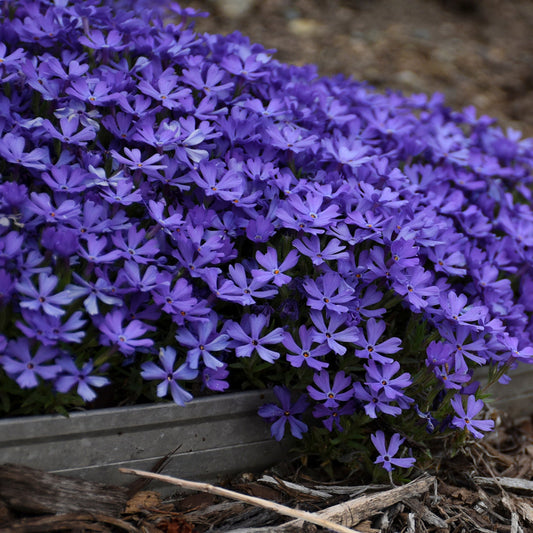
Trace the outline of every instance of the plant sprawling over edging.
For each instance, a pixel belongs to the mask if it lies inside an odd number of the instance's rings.
[[[441,96],[379,94],[364,84],[340,77],[319,78],[312,66],[300,68],[279,63],[268,51],[237,33],[226,36],[195,33],[188,20],[199,13],[171,5],[177,24],[164,24],[161,13],[143,6],[99,1],[20,1],[3,4],[0,20],[0,324],[0,404],[8,415],[70,406],[74,395],[89,403],[107,383],[143,388],[139,376],[157,387],[157,395],[184,405],[200,387],[222,392],[233,381],[246,379],[253,385],[274,385],[281,405],[266,404],[259,413],[271,421],[273,437],[281,439],[288,424],[293,436],[302,437],[314,419],[313,439],[351,426],[354,446],[366,451],[369,433],[383,468],[410,467],[415,459],[397,456],[403,437],[465,428],[476,438],[492,428],[493,421],[474,419],[484,405],[472,374],[475,366],[490,365],[494,379],[507,380],[506,370],[532,357],[533,217],[531,202],[533,143],[511,130],[505,133],[469,107],[459,114],[444,107]]]

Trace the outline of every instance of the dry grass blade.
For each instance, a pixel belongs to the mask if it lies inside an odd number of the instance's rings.
[[[280,514],[306,522],[311,523],[338,533],[358,533],[357,531],[338,524],[326,518],[322,518],[312,513],[297,510],[266,500],[252,496],[242,494],[209,484],[189,481],[167,475],[163,475],[134,469],[120,468],[119,470],[124,473],[136,475],[157,480],[178,486],[185,489],[196,491],[205,492],[228,498],[237,500],[274,511]]]

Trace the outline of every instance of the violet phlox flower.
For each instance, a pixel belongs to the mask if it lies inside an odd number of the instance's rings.
[[[32,192],[30,195],[31,200],[26,206],[34,213],[43,217],[46,222],[51,223],[62,223],[66,222],[72,218],[76,218],[80,212],[80,206],[75,200],[67,199],[56,205],[54,205],[50,197],[47,193],[38,193]]]
[[[476,438],[481,438],[485,435],[481,431],[490,431],[494,429],[494,420],[474,420],[474,417],[480,413],[484,406],[484,402],[481,400],[476,400],[475,395],[469,395],[467,398],[467,406],[465,411],[463,403],[463,398],[460,394],[456,394],[451,400],[450,402],[455,412],[455,415],[452,420],[452,425],[458,428],[463,428],[467,430]]]
[[[333,407],[327,407],[323,404],[316,405],[313,409],[313,418],[320,418],[325,427],[330,431],[333,431],[334,424],[338,431],[343,431],[340,421],[341,416],[345,416],[352,415],[355,411],[355,405],[353,401],[349,401],[341,406]]]
[[[145,264],[155,260],[154,257],[160,250],[156,239],[149,239],[145,241],[146,232],[143,228],[138,231],[133,226],[128,229],[127,238],[121,232],[117,232],[112,235],[112,240],[117,249],[122,250],[122,258],[131,259],[136,262],[141,264]]]
[[[292,335],[288,332],[284,332],[283,344],[289,352],[286,357],[292,366],[297,368],[301,367],[303,363],[316,370],[320,370],[329,366],[327,362],[317,359],[331,351],[329,347],[326,343],[313,346],[312,328],[306,328],[305,325],[301,325],[298,330],[301,347],[296,343]]]
[[[61,369],[59,376],[54,380],[54,386],[57,391],[62,393],[66,393],[75,387],[78,394],[84,401],[89,402],[93,401],[97,396],[93,388],[100,388],[110,384],[110,380],[103,376],[93,375],[94,365],[92,360],[85,362],[80,369],[70,357],[60,357],[57,361]]]
[[[298,263],[299,253],[295,250],[291,250],[280,264],[276,248],[268,247],[267,252],[263,254],[259,251],[256,252],[255,257],[262,269],[252,269],[251,273],[255,281],[266,283],[272,280],[275,285],[279,287],[288,283],[291,281],[291,277],[284,272],[294,267]]]
[[[347,246],[340,245],[340,241],[335,238],[329,240],[323,248],[321,247],[320,238],[316,235],[293,240],[293,245],[300,253],[311,258],[313,265],[317,266],[327,261],[345,259],[348,257],[348,252],[344,251]]]
[[[207,389],[218,392],[221,392],[229,388],[229,384],[226,379],[229,375],[229,370],[227,370],[227,365],[225,362],[222,366],[215,369],[207,367],[203,368],[201,375],[203,384]]]
[[[199,164],[198,171],[192,170],[190,175],[194,181],[203,191],[206,196],[216,196],[226,201],[234,201],[240,199],[243,194],[243,180],[239,173],[232,170],[228,170],[212,161],[203,161]]]
[[[331,312],[326,314],[328,320],[327,324],[321,311],[311,310],[309,315],[313,323],[314,327],[312,334],[313,340],[321,344],[326,343],[332,351],[339,355],[344,355],[348,349],[342,343],[355,343],[359,337],[359,329],[355,326],[348,326],[343,329],[339,329],[347,322],[348,318],[346,314]]]
[[[431,341],[426,350],[426,365],[430,368],[444,364],[451,365],[455,364],[453,355],[454,351],[454,346],[446,342]]]
[[[216,313],[212,312],[205,321],[192,323],[187,327],[179,328],[175,336],[176,340],[181,344],[189,348],[187,352],[187,364],[194,369],[198,369],[200,360],[204,363],[206,367],[215,369],[219,367],[223,366],[223,362],[215,357],[212,353],[225,351],[229,344],[230,340],[229,335],[222,333],[216,331],[218,319]]]
[[[457,295],[453,289],[445,294],[441,294],[440,300],[440,304],[444,315],[451,323],[466,326],[472,330],[479,331],[485,329],[479,323],[487,314],[488,310],[484,305],[468,304],[468,299],[466,295],[462,294]]]
[[[96,234],[91,233],[84,236],[85,244],[85,248],[82,244],[79,249],[80,256],[87,260],[88,262],[96,264],[111,263],[124,256],[121,250],[114,249],[106,251],[109,245],[109,241],[105,235],[99,238]]]
[[[22,309],[22,317],[25,321],[17,320],[15,323],[19,330],[29,338],[34,338],[44,345],[55,345],[59,342],[78,343],[82,342],[86,332],[83,328],[87,321],[83,318],[82,312],[76,311],[63,322],[59,317],[47,315],[37,311],[33,311]]]
[[[45,313],[52,316],[61,316],[65,314],[65,309],[61,307],[71,303],[73,297],[73,293],[68,285],[64,290],[54,294],[53,292],[59,281],[56,276],[41,272],[38,277],[38,286],[34,285],[30,278],[24,278],[15,284],[16,290],[24,296],[19,303],[22,308],[36,311],[41,310]]]
[[[369,318],[366,323],[366,337],[361,328],[359,340],[355,344],[363,348],[355,351],[355,355],[360,358],[370,359],[383,364],[389,364],[395,360],[382,354],[394,354],[401,350],[401,339],[394,337],[388,339],[380,343],[377,343],[387,328],[384,320],[377,321],[373,318]]]
[[[174,369],[176,360],[176,350],[171,347],[167,347],[159,349],[159,366],[151,361],[141,364],[141,376],[146,380],[161,380],[157,387],[157,397],[165,397],[168,393],[169,386],[174,403],[181,406],[192,399],[192,395],[178,384],[178,380],[193,380],[198,374],[198,370],[192,368],[186,363],[182,364],[176,369]]]
[[[270,298],[278,294],[278,290],[265,282],[253,278],[250,280],[248,279],[245,267],[240,263],[236,263],[235,265],[229,265],[228,270],[228,276],[233,283],[239,290],[243,305],[250,305],[255,303],[255,298]]]
[[[231,320],[225,325],[224,330],[231,339],[229,347],[235,347],[235,353],[237,357],[250,357],[256,352],[262,360],[272,363],[280,357],[280,353],[266,347],[265,345],[274,345],[282,342],[284,335],[284,330],[280,327],[275,328],[263,334],[263,331],[269,322],[271,317],[265,315],[245,314],[242,319],[240,324]]]
[[[433,285],[433,276],[431,272],[419,266],[414,266],[394,275],[394,280],[391,287],[399,294],[405,297],[415,312],[419,312],[429,305],[437,304],[440,291],[439,286]]]
[[[400,369],[400,363],[396,361],[386,364],[380,364],[370,359],[368,365],[365,365],[367,381],[365,383],[370,389],[376,392],[383,391],[386,397],[391,400],[394,400],[404,396],[404,389],[410,386],[412,382],[410,374],[406,372],[397,377],[393,377]]]
[[[246,235],[248,239],[254,242],[267,242],[272,235],[274,234],[275,230],[274,226],[271,221],[267,218],[261,215],[260,215],[255,218],[250,220],[246,228]]]
[[[414,239],[407,240],[400,238],[393,241],[390,246],[392,262],[395,268],[403,268],[412,267],[418,265],[420,261],[418,255],[419,247],[414,245]]]
[[[69,293],[73,301],[79,297],[85,297],[83,304],[87,312],[92,316],[98,315],[100,311],[99,306],[99,302],[109,305],[117,306],[123,306],[123,301],[115,286],[108,278],[107,272],[97,267],[94,271],[96,278],[95,282],[87,280],[75,272],[72,273],[73,278],[76,282],[76,285],[69,285]]]
[[[453,327],[445,323],[438,329],[444,339],[449,342],[452,347],[452,351],[454,358],[454,368],[457,370],[468,370],[468,364],[466,358],[480,365],[484,365],[487,361],[486,348],[486,343],[483,337],[475,338],[476,334],[471,328],[461,325]]]
[[[10,378],[15,379],[18,385],[22,388],[35,388],[39,383],[39,378],[50,381],[54,380],[62,368],[54,362],[59,353],[55,347],[41,345],[33,353],[33,347],[27,338],[17,338],[19,339],[9,341],[3,355],[0,355],[0,363],[6,373]]]
[[[43,147],[35,148],[29,152],[24,151],[26,142],[25,138],[9,132],[4,135],[0,144],[0,156],[9,162],[24,166],[24,167],[39,170],[45,170],[50,162],[50,158],[48,148]]]
[[[437,379],[441,382],[446,390],[454,389],[459,391],[465,387],[472,379],[472,372],[465,368],[455,370],[453,366],[446,363],[433,368],[433,373]]]
[[[363,403],[363,407],[366,414],[371,418],[376,419],[380,412],[394,416],[401,414],[402,408],[396,405],[392,405],[392,400],[386,397],[383,391],[374,391],[370,388],[366,388],[359,382],[355,382],[353,385],[355,399]]]
[[[181,101],[191,93],[190,89],[182,87],[178,82],[178,77],[174,72],[174,68],[168,68],[161,73],[152,81],[143,79],[138,83],[138,87],[141,92],[159,102],[164,107],[171,110],[181,107]]]
[[[148,325],[139,320],[132,320],[125,324],[126,318],[125,310],[117,309],[106,314],[99,322],[98,327],[101,332],[100,341],[104,346],[114,345],[122,353],[127,356],[132,356],[139,348],[152,346],[155,342],[151,339],[143,337],[150,328]]]
[[[346,304],[351,303],[354,299],[354,289],[347,284],[340,275],[333,271],[324,274],[317,278],[317,280],[309,279],[303,282],[303,287],[308,296],[307,304],[311,309],[320,310],[326,308],[327,310],[339,313],[348,312],[350,308]]]
[[[312,386],[308,386],[307,390],[311,398],[317,401],[322,401],[324,406],[330,408],[334,408],[339,406],[339,402],[345,402],[353,397],[352,380],[342,371],[336,373],[332,384],[331,385],[329,373],[324,369],[319,372],[314,374],[313,380],[318,389]]]
[[[371,440],[379,454],[374,464],[381,464],[384,469],[389,472],[394,470],[394,466],[402,468],[410,468],[415,464],[416,460],[412,457],[395,457],[398,453],[401,445],[406,440],[397,433],[393,434],[388,445],[387,444],[384,432],[380,429],[376,433],[371,435]]]
[[[136,148],[131,149],[127,148],[123,148],[127,157],[122,156],[115,150],[111,150],[111,154],[114,159],[131,170],[136,171],[140,170],[145,173],[153,175],[160,169],[163,169],[165,165],[158,164],[163,158],[163,156],[159,154],[155,154],[145,159],[144,160],[140,150]]]
[[[259,415],[271,422],[271,431],[272,437],[279,441],[282,439],[285,433],[286,425],[288,423],[292,435],[296,438],[301,439],[304,433],[308,431],[308,425],[296,417],[306,411],[308,407],[308,403],[304,395],[301,395],[295,403],[291,402],[291,394],[288,388],[280,386],[275,386],[273,390],[280,404],[279,406],[273,403],[266,404],[260,407],[258,411]]]

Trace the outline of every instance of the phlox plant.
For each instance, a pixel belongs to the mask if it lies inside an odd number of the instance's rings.
[[[532,362],[533,214],[531,207],[533,142],[511,129],[505,131],[470,107],[456,113],[445,106],[441,95],[380,94],[367,85],[344,77],[320,78],[313,66],[296,67],[278,62],[270,51],[237,33],[226,36],[195,33],[193,17],[206,15],[174,4],[156,8],[145,2],[19,0],[0,4],[0,407],[5,417],[171,398],[180,405],[201,394],[270,386],[279,400],[258,410],[278,440],[290,433],[327,457],[350,457],[354,464],[379,464],[385,471],[411,467],[433,441],[449,436],[459,442],[464,436],[481,437],[495,425],[483,416],[487,387],[474,379],[475,368],[489,366],[489,383],[509,381],[509,372],[520,362]]]

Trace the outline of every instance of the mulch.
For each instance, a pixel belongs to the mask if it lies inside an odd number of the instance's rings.
[[[338,481],[325,481],[319,471],[295,467],[296,461],[275,467],[263,473],[242,473],[221,484],[225,489],[310,513],[365,533],[421,532],[450,533],[493,532],[523,533],[533,530],[533,423],[530,417],[516,424],[497,412],[497,429],[483,440],[470,442],[454,456],[436,459],[432,471],[414,474],[412,482],[396,487],[390,485],[362,484],[354,476]],[[139,477],[131,487],[113,487],[67,478],[16,465],[1,465],[0,470],[0,533],[29,533],[55,531],[157,533],[193,533],[216,532],[251,533],[267,532],[326,531],[313,524],[295,521],[278,512],[210,493],[207,484],[202,492],[177,491],[167,496],[149,486],[139,487]]]

